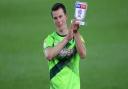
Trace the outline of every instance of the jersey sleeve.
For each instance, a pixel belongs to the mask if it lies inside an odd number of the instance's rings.
[[[53,47],[54,39],[50,36],[49,36],[44,40],[43,47],[44,49],[49,47]]]

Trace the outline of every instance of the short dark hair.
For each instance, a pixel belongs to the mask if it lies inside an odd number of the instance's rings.
[[[65,8],[64,4],[60,3],[56,3],[52,6],[51,11],[51,17],[52,15],[53,17],[52,12],[57,10],[61,8],[63,10],[64,14],[68,13],[66,11],[66,6]]]

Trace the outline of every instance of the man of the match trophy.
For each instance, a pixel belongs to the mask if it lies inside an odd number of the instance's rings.
[[[85,25],[85,20],[84,20],[86,16],[87,6],[88,6],[86,2],[82,2],[76,1],[75,6],[75,12],[74,16],[77,22],[81,25]]]

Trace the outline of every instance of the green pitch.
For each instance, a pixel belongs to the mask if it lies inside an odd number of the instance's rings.
[[[0,0],[0,89],[49,89],[49,74],[46,60],[43,55],[42,45],[44,37],[45,37],[55,29],[55,27],[50,16],[50,8],[56,0]],[[81,60],[80,65],[81,85],[81,89],[128,89],[128,30],[128,9],[127,0],[82,0],[88,2],[87,22],[87,26],[81,27],[81,32],[86,40],[87,56],[85,60]],[[74,13],[74,7],[73,7],[75,0],[60,0],[66,5],[69,15],[68,13],[69,18],[68,23],[70,23],[70,21],[73,17]]]

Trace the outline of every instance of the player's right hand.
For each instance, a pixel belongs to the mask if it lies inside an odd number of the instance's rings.
[[[70,29],[73,30],[74,34],[75,33],[78,31],[80,25],[77,19],[73,19],[72,23],[71,24]]]
[[[73,35],[73,30],[70,29],[66,37],[66,38],[69,42],[72,38],[73,40],[74,33]]]

